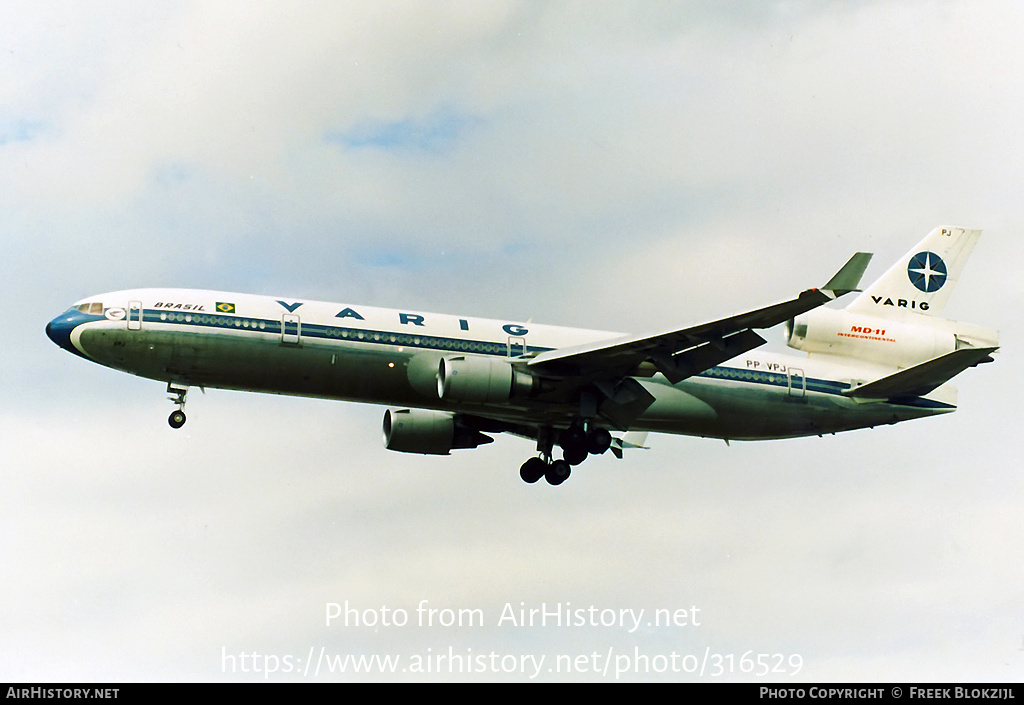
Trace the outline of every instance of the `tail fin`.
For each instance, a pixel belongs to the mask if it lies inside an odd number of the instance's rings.
[[[847,306],[846,311],[890,319],[905,320],[916,315],[936,316],[941,313],[982,230],[946,226],[934,229],[919,243],[899,260],[883,275]]]

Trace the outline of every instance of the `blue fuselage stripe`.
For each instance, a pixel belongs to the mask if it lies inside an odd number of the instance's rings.
[[[310,339],[426,350],[444,353],[461,353],[508,358],[510,344],[514,352],[533,356],[554,348],[527,344],[523,336],[513,336],[515,343],[428,334],[417,332],[402,332],[331,325],[304,321],[292,323],[277,319],[239,316],[232,314],[159,310],[147,309],[142,312],[141,327],[152,329],[165,325],[186,326],[227,333],[251,333],[275,336],[297,336],[298,340]],[[795,394],[814,393],[844,397],[843,392],[851,388],[851,384],[832,380],[775,372],[766,372],[722,365],[717,365],[694,376],[691,380],[720,381],[790,390]],[[72,342],[72,333],[78,326],[104,320],[106,316],[84,313],[71,309],[47,325],[47,333],[54,342],[73,353],[82,355]],[[953,405],[919,397],[890,401],[893,405],[937,409],[953,409]]]
[[[507,357],[509,343],[424,334],[335,326],[304,321],[294,324],[280,320],[201,313],[189,313],[162,311],[145,311],[143,318],[143,323],[185,325],[237,332],[255,332],[273,335],[296,334],[303,338],[315,338],[327,340],[343,340],[349,342],[400,346],[407,348],[429,349],[444,352],[458,352]],[[537,354],[553,349],[539,346],[525,346],[525,354]],[[512,346],[517,352],[524,349],[518,343]]]
[[[302,321],[298,333],[301,339],[311,338],[332,341],[386,345],[443,352],[451,352],[502,357],[508,357],[508,343],[474,339],[339,326]],[[205,313],[146,310],[143,314],[144,324],[172,324],[235,332],[253,332],[273,335],[296,334],[281,320]],[[802,392],[841,396],[852,384],[819,378],[755,371],[741,368],[718,365],[703,371],[693,377],[705,380],[721,380],[777,388],[792,388],[795,393]],[[931,408],[955,408],[950,405],[921,398],[910,400],[900,400],[899,405]],[[554,349],[549,347],[527,345],[523,348],[516,344],[515,350],[525,350],[526,355],[535,355]]]

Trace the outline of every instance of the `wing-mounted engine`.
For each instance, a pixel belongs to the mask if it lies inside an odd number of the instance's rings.
[[[500,403],[515,398],[533,396],[541,390],[541,378],[512,363],[508,359],[469,355],[448,355],[425,352],[413,356],[408,363],[407,374],[410,385],[421,395],[432,400],[442,399],[447,402]]]
[[[385,447],[392,451],[435,455],[448,455],[452,449],[474,448],[494,441],[492,437],[460,424],[454,415],[444,412],[419,409],[387,409],[383,419],[383,434]]]
[[[490,403],[507,401],[515,397],[529,396],[535,389],[536,380],[532,375],[519,371],[509,361],[476,356],[449,356],[441,359],[436,376],[438,398],[458,402]]]
[[[998,344],[998,333],[982,327],[944,319],[919,317],[908,322],[866,315],[843,309],[820,308],[798,316],[787,323],[787,344],[792,348],[806,352],[845,356],[896,367],[907,367],[965,347],[986,347]]]

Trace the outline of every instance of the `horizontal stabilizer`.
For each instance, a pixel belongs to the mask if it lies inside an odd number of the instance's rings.
[[[985,347],[983,348],[965,348],[953,351],[844,392],[848,396],[864,399],[884,399],[918,397],[929,393],[963,371],[982,362],[990,361],[990,355],[997,347]]]

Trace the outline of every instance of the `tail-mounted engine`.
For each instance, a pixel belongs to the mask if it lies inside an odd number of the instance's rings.
[[[845,356],[897,367],[905,367],[936,358],[962,346],[976,344],[974,340],[958,334],[955,327],[965,325],[939,319],[925,319],[918,325],[851,313],[844,309],[830,308],[816,308],[786,324],[786,345],[806,352]]]
[[[436,455],[448,455],[452,449],[473,448],[492,442],[493,438],[459,423],[455,416],[445,412],[417,409],[388,409],[383,416],[383,434],[385,447],[392,451]]]

